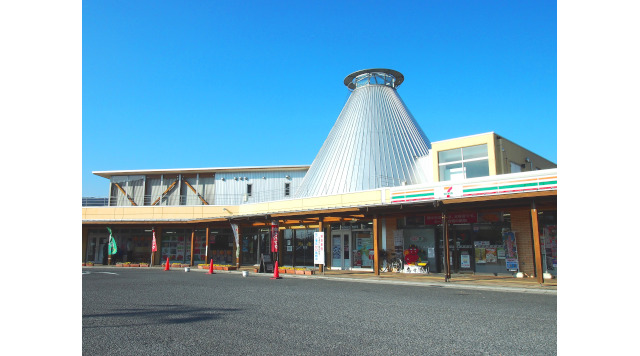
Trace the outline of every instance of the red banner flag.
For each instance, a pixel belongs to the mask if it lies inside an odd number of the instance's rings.
[[[271,225],[271,252],[278,252],[278,231],[279,231],[278,227],[278,223],[277,221],[273,221]]]
[[[156,240],[155,229],[153,229],[152,232],[153,236],[152,241],[152,252],[156,252],[157,250],[157,245]]]

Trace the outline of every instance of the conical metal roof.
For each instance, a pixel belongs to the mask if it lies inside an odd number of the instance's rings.
[[[352,92],[324,143],[297,191],[297,196],[302,197],[337,194],[407,184],[427,183],[427,178],[416,162],[417,158],[428,155],[431,146],[429,141],[395,90],[404,81],[404,76],[397,71],[386,69],[369,69],[355,72],[345,78],[345,84]]]

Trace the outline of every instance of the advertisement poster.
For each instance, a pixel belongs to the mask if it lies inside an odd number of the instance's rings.
[[[462,254],[460,257],[461,268],[471,268],[470,261],[470,255]]]
[[[485,251],[485,257],[486,263],[497,263],[497,249],[495,248],[486,248]]]
[[[340,247],[341,241],[339,237],[335,237],[333,238],[333,242],[332,255],[333,259],[340,259],[341,252]]]
[[[486,263],[485,248],[475,248],[475,260],[476,264],[484,264]]]
[[[513,259],[507,258],[506,261],[506,266],[507,270],[512,271],[517,271],[519,268],[517,259]]]
[[[324,253],[324,232],[314,232],[314,264],[320,264],[324,265],[325,264]]]
[[[501,247],[497,248],[497,258],[500,259],[505,259],[505,252],[504,248],[499,248]]]
[[[504,232],[503,235],[503,244],[505,248],[506,257],[509,259],[517,259],[517,253],[516,240],[515,233],[513,232]]]

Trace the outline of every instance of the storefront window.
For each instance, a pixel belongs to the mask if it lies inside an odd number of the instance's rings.
[[[235,241],[231,229],[216,229],[210,231],[209,244],[209,255],[211,260],[213,260],[214,264],[235,264],[234,261],[233,249]]]
[[[503,233],[510,230],[510,221],[507,215],[496,210],[486,212],[454,212],[446,214],[449,224],[449,242],[451,270],[455,272],[470,271],[480,273],[511,273],[506,267]],[[417,259],[414,263],[423,263],[428,262],[430,271],[435,272],[443,272],[445,263],[442,218],[442,213],[432,213],[419,216],[408,216],[404,219],[400,219],[398,225],[399,230],[395,233],[399,238],[394,239],[396,254],[401,253],[405,263],[412,262],[415,257],[411,255],[412,261],[406,259],[408,251],[417,251]]]
[[[162,262],[166,261],[168,256],[170,263],[181,263],[186,264],[190,263],[191,257],[191,229],[167,229],[162,232],[161,250]]]

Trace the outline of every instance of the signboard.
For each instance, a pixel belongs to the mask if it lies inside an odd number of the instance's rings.
[[[324,232],[314,232],[314,264],[320,264],[324,265],[325,263],[324,252]]]
[[[273,273],[274,271],[274,264],[269,254],[262,254],[261,257],[261,265],[260,272],[264,272],[269,273],[269,272]]]
[[[471,268],[470,259],[470,255],[466,254],[462,254],[460,257],[461,268]]]
[[[519,268],[517,259],[513,259],[507,258],[506,261],[506,266],[507,270],[512,271],[517,271]]]
[[[278,226],[278,222],[276,221],[272,221],[271,226],[271,252],[278,252],[278,231],[279,233]]]
[[[477,222],[477,212],[458,212],[456,213],[451,213],[447,214],[447,222],[450,224],[469,224]],[[442,214],[438,213],[439,214],[429,214],[425,215],[425,225],[438,225],[442,224]]]

